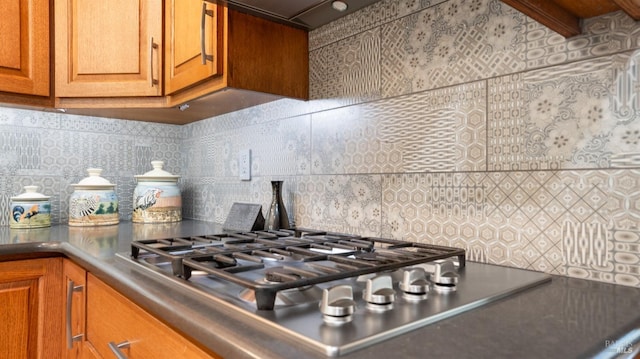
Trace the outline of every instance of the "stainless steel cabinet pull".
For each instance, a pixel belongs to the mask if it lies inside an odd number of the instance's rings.
[[[201,50],[202,64],[205,65],[207,60],[209,61],[213,61],[213,55],[207,55],[206,53],[205,36],[205,32],[206,16],[214,17],[214,14],[212,10],[207,10],[206,6],[207,6],[206,2],[203,2],[201,17],[201,26],[200,30],[201,44]]]
[[[126,355],[120,351],[120,349],[125,348],[125,349],[130,347],[130,344],[127,340],[123,342],[117,344],[113,342],[109,342],[108,346],[115,356],[119,359],[128,359]]]
[[[72,331],[72,309],[73,293],[82,291],[84,288],[82,285],[76,286],[72,280],[69,280],[68,284],[67,293],[66,318],[66,326],[67,348],[72,350],[74,342],[79,341],[83,338],[83,333],[73,336]]]
[[[154,44],[154,39],[155,38],[151,37],[150,42],[150,83],[152,88],[154,85],[158,85],[159,81],[158,80],[154,78],[154,72],[153,67],[154,69],[153,62],[153,56],[154,50],[158,49],[158,44]]]

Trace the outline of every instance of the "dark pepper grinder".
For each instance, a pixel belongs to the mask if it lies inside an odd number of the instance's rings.
[[[270,230],[289,229],[290,227],[288,216],[284,204],[281,191],[282,187],[283,181],[271,181],[272,187],[272,199],[265,222],[265,230]]]

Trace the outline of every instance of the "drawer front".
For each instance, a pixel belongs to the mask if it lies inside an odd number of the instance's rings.
[[[114,358],[114,350],[119,350],[123,356],[131,359],[138,358],[152,358],[156,359],[169,358],[213,358],[217,357],[208,354],[148,313],[89,273],[87,281],[87,339],[100,355],[106,358]]]

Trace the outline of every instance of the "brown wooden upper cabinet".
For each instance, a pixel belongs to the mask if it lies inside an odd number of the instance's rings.
[[[220,75],[223,71],[222,50],[223,40],[218,38],[223,32],[223,12],[222,7],[211,3],[199,1],[165,0],[165,94],[170,94],[216,75]]]
[[[105,1],[83,0],[0,0],[0,39],[2,46],[0,53],[0,103],[44,109],[64,109],[67,113],[179,124],[187,123],[286,97],[307,100],[308,96],[308,31],[232,10],[211,1],[193,0],[113,0]],[[55,55],[51,54],[51,40],[54,41]]]
[[[18,1],[0,1],[0,13],[2,17],[0,24],[0,42],[2,46],[0,53],[0,91],[29,95],[50,96],[50,72],[49,11],[49,0],[20,0]]]
[[[300,99],[308,99],[308,37],[306,31],[270,21],[200,0],[165,0],[165,95],[168,95],[168,104],[172,106],[203,97],[219,90],[245,90]],[[246,92],[241,96],[248,97]]]
[[[55,97],[161,96],[163,83],[162,44],[163,39],[162,24],[162,0],[115,0],[103,1],[81,0],[55,0]]]
[[[114,0],[98,2],[91,0],[55,0],[55,23],[56,59],[55,107],[64,109],[69,113],[168,123],[183,124],[286,97],[308,100],[308,38],[307,31],[232,10],[212,2],[199,0]]]
[[[165,26],[163,47],[162,0],[114,0],[98,2],[90,0],[65,0],[55,2],[56,27],[55,31],[56,45],[56,97],[118,97],[159,96],[171,94],[222,72],[222,39],[217,38],[222,35],[223,16],[220,5],[196,0],[164,0]]]
[[[259,104],[283,97],[308,100],[308,37],[306,31],[263,19],[223,7],[217,7],[218,20],[210,19],[210,15],[196,14],[195,9],[191,18],[197,15],[197,23],[216,27],[212,30],[218,36],[203,36],[206,43],[216,37],[218,51],[200,51],[201,44],[196,47],[195,41],[183,50],[166,54],[167,101],[170,108],[185,104],[190,106],[184,113],[177,114],[168,112],[166,116],[174,116],[177,122],[185,123]],[[212,75],[207,76],[204,71],[187,72],[199,66],[212,68]],[[192,31],[190,37],[202,42],[199,32]],[[173,31],[167,27],[165,31],[165,42],[173,41],[167,38]],[[183,76],[175,87],[171,83],[174,76]],[[203,56],[207,56],[206,65],[203,65]],[[212,61],[208,60],[210,53],[213,57]],[[171,7],[166,6],[165,11]],[[181,20],[187,22],[194,20]]]

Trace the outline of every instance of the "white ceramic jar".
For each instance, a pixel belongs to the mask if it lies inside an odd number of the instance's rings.
[[[25,192],[12,198],[10,206],[11,210],[10,217],[10,228],[34,228],[49,227],[51,224],[51,208],[50,197],[37,192],[39,186],[24,186]]]
[[[157,223],[176,222],[182,220],[182,210],[181,193],[177,183],[180,176],[171,174],[163,169],[164,161],[151,161],[153,169],[143,175],[139,175],[135,176],[138,183],[134,191],[133,200],[133,208],[132,221],[138,223]]]
[[[101,177],[102,169],[96,168],[88,168],[89,177],[83,179],[77,184],[73,184],[74,191],[70,198],[69,211],[69,226],[92,226],[111,225],[119,223],[118,205],[118,201],[115,189],[115,184],[110,183],[107,179]]]

